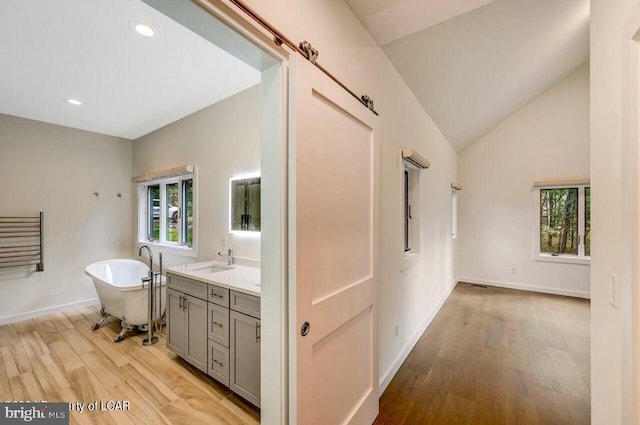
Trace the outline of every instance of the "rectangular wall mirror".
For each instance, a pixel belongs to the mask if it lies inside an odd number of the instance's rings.
[[[260,176],[255,177],[243,178],[232,178],[230,181],[230,231],[242,231],[259,232],[261,227],[260,208]]]

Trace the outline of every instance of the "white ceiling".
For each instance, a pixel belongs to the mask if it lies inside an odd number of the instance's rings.
[[[409,87],[455,149],[460,151],[490,131],[505,119],[589,60],[589,0],[498,0],[494,1],[468,0],[346,0],[376,40],[382,40],[381,47],[399,72]]]
[[[8,114],[130,139],[135,139],[260,82],[259,72],[138,0],[115,1],[109,0],[3,0],[0,4],[0,113]],[[142,37],[130,27],[132,21],[144,23],[156,30],[153,38]],[[65,98],[76,98],[83,102],[83,106],[71,106]]]

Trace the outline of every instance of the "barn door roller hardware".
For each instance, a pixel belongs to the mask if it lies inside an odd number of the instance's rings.
[[[272,35],[274,43],[279,46],[283,44],[287,45],[292,50],[297,52],[308,60],[335,82],[376,115],[379,115],[374,109],[373,100],[367,95],[358,96],[344,84],[319,64],[317,60],[319,53],[311,44],[306,41],[301,42],[297,45],[293,43],[290,39],[269,23],[256,12],[245,4],[240,0],[229,0],[231,2],[260,26]],[[206,0],[196,0],[200,2],[206,2]]]

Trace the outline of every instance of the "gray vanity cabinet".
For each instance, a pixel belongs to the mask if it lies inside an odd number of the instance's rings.
[[[207,369],[207,302],[204,300],[175,289],[172,284],[173,276],[169,275],[169,286],[167,290],[167,347],[192,365],[206,373]]]
[[[233,391],[255,405],[260,407],[260,348],[261,340],[260,317],[260,298],[235,291],[230,291],[230,364],[229,387]]]
[[[251,403],[259,407],[260,401],[260,298],[211,284],[168,273],[167,304],[167,347],[185,360],[226,386]]]

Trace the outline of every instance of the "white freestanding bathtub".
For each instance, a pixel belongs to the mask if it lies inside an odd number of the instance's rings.
[[[148,277],[149,267],[141,261],[129,259],[113,259],[92,263],[85,268],[85,273],[92,279],[102,306],[101,314],[103,319],[94,325],[94,329],[98,329],[106,317],[110,315],[122,320],[122,330],[115,339],[116,343],[123,339],[127,330],[147,325],[148,319],[148,297],[149,289],[147,283],[142,284],[142,279]],[[156,320],[160,319],[165,310],[166,300],[166,285],[163,278],[161,283],[156,289],[154,296],[157,309]]]

